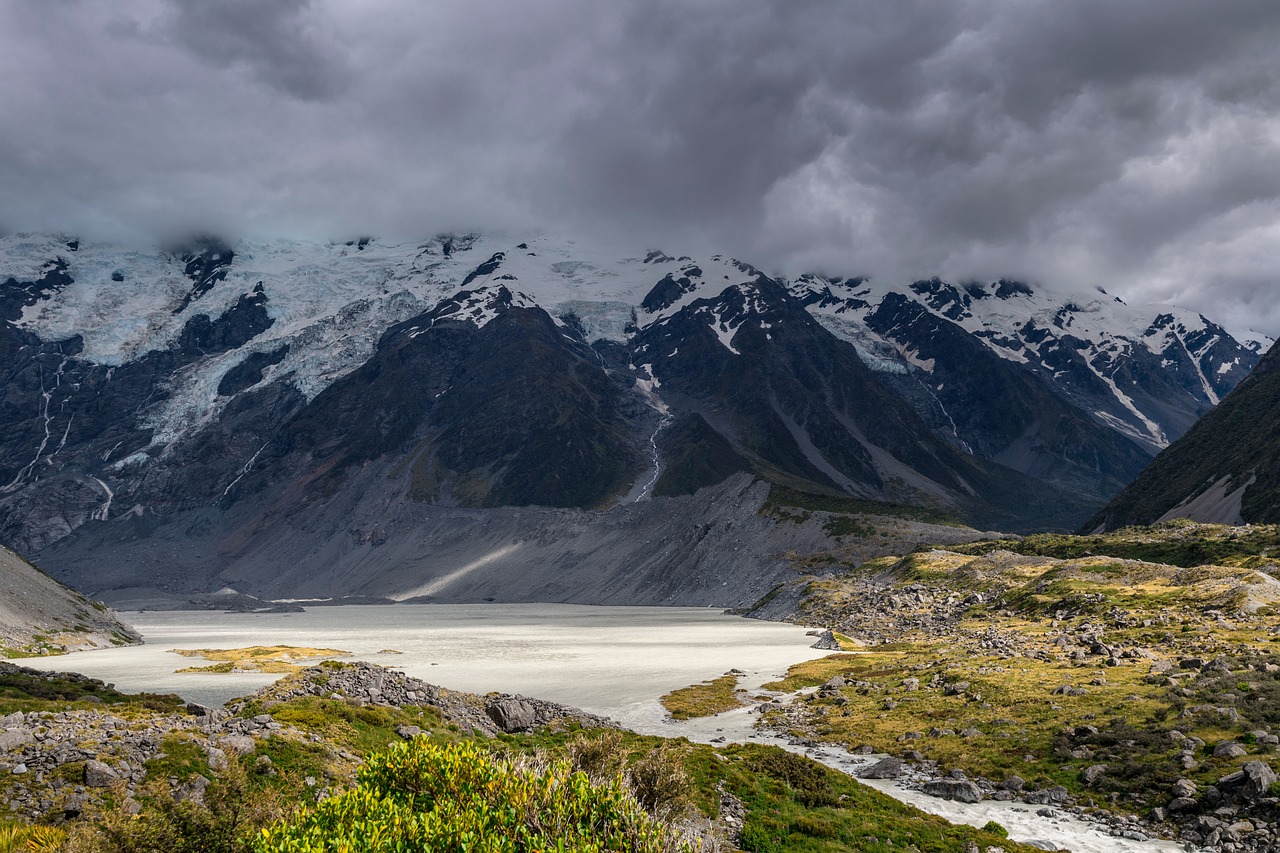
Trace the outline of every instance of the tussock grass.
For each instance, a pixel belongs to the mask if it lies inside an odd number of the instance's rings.
[[[713,715],[739,707],[744,704],[737,692],[738,677],[733,674],[727,674],[708,681],[673,691],[661,697],[660,702],[675,720],[685,720]]]
[[[217,663],[209,666],[180,668],[175,673],[222,673],[241,672],[292,673],[323,658],[351,656],[350,652],[333,649],[277,645],[273,646],[257,646],[229,649],[170,649],[172,653],[191,658],[200,658]]]

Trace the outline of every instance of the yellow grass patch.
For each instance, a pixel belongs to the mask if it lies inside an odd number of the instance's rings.
[[[241,672],[290,673],[324,658],[350,656],[350,652],[334,649],[278,645],[274,646],[255,646],[231,649],[170,649],[171,652],[184,657],[201,658],[215,663],[210,666],[196,666],[177,669],[177,673],[222,673]]]

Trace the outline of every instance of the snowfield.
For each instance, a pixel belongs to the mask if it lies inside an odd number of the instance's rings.
[[[421,314],[465,290],[470,292],[452,318],[483,325],[495,316],[494,296],[504,287],[517,307],[538,306],[583,331],[588,339],[624,342],[639,329],[663,323],[691,305],[730,353],[735,330],[758,311],[754,267],[719,255],[696,259],[543,236],[522,240],[496,235],[443,236],[422,242],[243,240],[235,244],[225,277],[196,298],[181,255],[91,242],[74,243],[65,235],[16,235],[0,238],[0,280],[37,281],[59,260],[73,282],[25,307],[17,324],[51,343],[81,337],[83,358],[114,367],[173,345],[192,316],[203,314],[215,320],[261,283],[273,325],[240,348],[198,361],[181,375],[169,400],[149,417],[158,450],[216,418],[226,400],[216,393],[223,376],[250,355],[288,349],[282,360],[266,369],[264,381],[284,377],[309,400],[365,362],[388,327]],[[1223,331],[1198,314],[1169,306],[1128,306],[1100,290],[1071,296],[1001,283],[950,288],[960,299],[892,284],[805,276],[792,282],[779,278],[826,328],[853,345],[871,369],[892,373],[934,370],[933,361],[870,330],[865,319],[892,294],[904,295],[971,333],[1002,358],[1020,363],[1038,360],[1048,346],[1068,336],[1086,347],[1088,367],[1111,389],[1120,412],[1095,414],[1121,431],[1161,447],[1169,441],[1154,418],[1115,378],[1127,355],[1139,346],[1156,354],[1181,345],[1198,367],[1205,397],[1218,402],[1211,379],[1236,367],[1235,363],[1201,364]],[[728,318],[721,295],[738,289],[744,312]],[[664,299],[645,301],[663,280],[668,281]],[[1250,334],[1251,349],[1268,347],[1271,340]]]

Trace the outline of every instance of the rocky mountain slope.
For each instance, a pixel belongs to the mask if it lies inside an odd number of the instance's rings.
[[[180,582],[209,592],[234,578],[264,592],[287,577],[317,594],[382,594],[426,587],[475,563],[506,567],[502,555],[544,549],[536,571],[516,585],[550,595],[567,569],[608,552],[608,565],[634,564],[633,542],[692,543],[676,569],[658,560],[638,584],[678,571],[680,589],[699,588],[694,576],[727,574],[731,560],[708,531],[756,523],[731,478],[741,473],[811,493],[925,506],[983,528],[1064,528],[1076,526],[1253,368],[1260,343],[1239,341],[1202,316],[1165,307],[1132,308],[1102,294],[1068,298],[1007,281],[957,286],[934,280],[895,289],[853,279],[771,277],[738,260],[632,253],[549,238],[441,237],[420,243],[197,240],[184,247],[145,252],[50,235],[14,235],[0,243],[0,534],[65,578],[95,590]],[[554,517],[594,544],[581,550],[548,541],[544,526]],[[708,486],[744,513],[716,523],[702,518]],[[457,528],[484,526],[484,549],[453,544]],[[90,553],[129,556],[106,577]],[[372,582],[395,565],[416,582]],[[604,585],[563,587],[599,599]],[[779,570],[772,551],[759,575]]]
[[[97,648],[141,642],[141,637],[131,627],[120,621],[110,609],[71,590],[51,578],[6,548],[0,545],[0,656],[46,654]]]
[[[1250,376],[1178,441],[1161,453],[1141,475],[1086,524],[1086,530],[1104,530],[1180,517],[1225,524],[1280,522],[1280,438],[1276,437],[1280,419],[1280,349],[1272,347]]]

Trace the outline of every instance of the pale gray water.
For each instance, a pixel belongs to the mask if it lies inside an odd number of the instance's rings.
[[[203,611],[126,612],[122,617],[144,634],[145,645],[22,661],[44,669],[78,671],[111,683],[123,691],[175,692],[189,700],[216,706],[271,682],[280,676],[248,674],[175,674],[176,669],[205,662],[172,654],[172,648],[235,648],[254,645],[291,645],[344,649],[358,659],[393,667],[437,685],[472,692],[509,691],[560,702],[623,720],[638,706],[676,688],[717,676],[734,667],[783,673],[793,663],[828,654],[811,648],[803,627],[727,616],[712,608],[604,607],[541,604],[415,605],[318,607],[296,614],[233,614]],[[400,655],[378,654],[384,648],[402,651]]]

